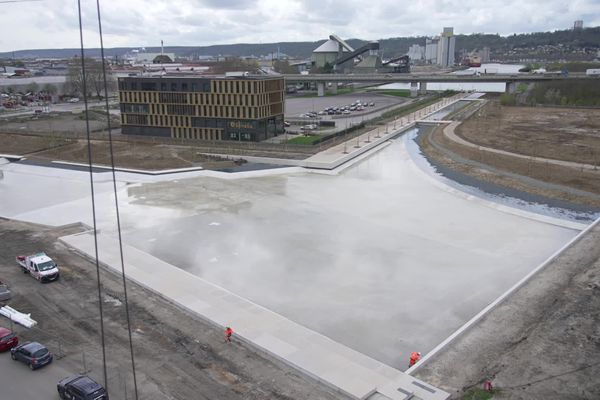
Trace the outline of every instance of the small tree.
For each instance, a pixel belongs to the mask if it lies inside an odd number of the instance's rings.
[[[42,91],[48,94],[56,94],[58,91],[57,87],[55,85],[48,83],[43,86]]]
[[[500,104],[504,106],[512,106],[516,105],[516,98],[514,95],[510,94],[502,94],[500,97]]]
[[[31,82],[26,88],[26,92],[37,93],[39,90],[39,85],[34,81],[35,82]]]
[[[292,66],[291,66],[287,60],[274,60],[273,65],[274,70],[279,73],[286,74],[294,74],[298,73],[298,70]]]
[[[90,58],[86,58],[84,61],[86,76],[86,88],[88,92],[95,93],[98,98],[102,98],[104,93],[103,63],[99,61]],[[83,73],[80,61],[71,64],[68,70],[65,83],[65,92],[72,95],[83,95]],[[107,69],[106,73],[107,83],[107,88],[109,91],[115,89],[115,80],[111,73]]]

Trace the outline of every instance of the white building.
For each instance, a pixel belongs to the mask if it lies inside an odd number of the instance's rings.
[[[424,59],[425,55],[425,47],[421,46],[417,44],[412,44],[409,48],[407,55],[409,56],[411,60],[419,61]]]
[[[344,45],[337,41],[332,39],[329,39],[313,51],[311,59],[312,63],[317,67],[323,67],[327,64],[333,66],[338,58],[341,54],[353,50],[345,47]]]
[[[437,48],[437,63],[443,67],[449,67],[455,65],[455,38],[452,27],[444,27],[441,35],[439,41]]]
[[[137,64],[145,64],[152,63],[154,59],[158,56],[163,55],[168,56],[171,60],[175,61],[175,54],[173,53],[161,53],[137,52],[139,53],[134,53],[134,63]]]
[[[431,64],[437,64],[437,57],[438,51],[439,37],[435,37],[430,39],[426,39],[425,52],[425,62]]]

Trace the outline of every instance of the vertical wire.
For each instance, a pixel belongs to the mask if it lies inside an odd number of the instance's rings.
[[[84,48],[82,22],[81,4],[81,0],[77,0],[78,10],[81,58],[82,76],[83,83],[82,87],[84,102],[84,107],[86,126],[86,132],[88,148],[89,173],[90,179],[91,195],[95,254],[95,258],[97,277],[98,300],[100,319],[102,354],[103,369],[104,387],[108,393],[107,369],[106,364],[106,352],[103,313],[101,285],[100,280],[100,271],[98,253],[98,245],[97,232],[96,213],[93,176],[91,143],[89,121],[87,84],[86,79],[87,79],[84,56]]]
[[[105,103],[107,118],[107,126],[108,130],[110,154],[113,185],[118,235],[121,269],[127,323],[128,335],[132,367],[135,399],[138,400],[138,394],[137,379],[133,346],[131,324],[131,320],[129,310],[127,289],[124,262],[120,216],[116,183],[115,168],[111,125],[109,109],[108,93],[108,89],[106,73],[102,28],[101,21],[101,16],[99,0],[96,0],[100,43],[103,78]]]

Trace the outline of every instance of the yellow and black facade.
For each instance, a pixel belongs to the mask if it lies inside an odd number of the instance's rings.
[[[222,77],[186,77],[165,75],[154,77],[123,77],[118,79],[122,134],[128,134],[206,140],[262,141],[284,132],[284,79],[258,76]]]

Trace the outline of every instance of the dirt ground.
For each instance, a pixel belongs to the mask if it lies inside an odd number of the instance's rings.
[[[491,379],[498,391],[492,398],[501,399],[545,400],[550,399],[600,399],[600,245],[600,224],[596,224],[592,231],[577,242],[474,326],[413,375],[452,393],[453,398],[461,398],[466,392],[481,387],[484,379]]]
[[[240,342],[225,343],[223,332],[169,303],[160,297],[130,282],[128,290],[140,399],[225,399],[336,399],[345,398],[277,361],[266,358]],[[0,277],[8,284],[14,296],[8,303],[23,312],[32,313],[39,326],[29,330],[17,325],[17,331],[22,340],[35,340],[46,343],[57,356],[62,352],[64,357],[54,361],[74,373],[82,371],[84,356],[89,373],[97,378],[102,376],[98,302],[95,266],[72,252],[57,241],[58,237],[80,231],[82,227],[49,228],[0,218]],[[132,377],[124,303],[122,279],[101,269],[104,318],[106,336],[108,377],[111,399],[122,399],[133,393]],[[14,255],[32,253],[43,249],[57,261],[61,269],[61,279],[56,282],[41,284],[19,270],[14,261]],[[9,322],[1,317],[0,324],[7,327]]]
[[[20,135],[16,134],[0,133],[0,154],[21,155],[47,150],[73,143],[74,141],[70,139],[56,137],[38,136]]]
[[[600,207],[600,170],[581,170],[540,162],[482,151],[456,143],[445,137],[442,132],[443,126],[430,133],[425,134],[420,140],[423,151],[431,159],[451,169],[487,182],[533,194],[595,208]],[[503,137],[512,135],[508,130],[495,131],[495,136],[486,132],[487,143],[482,139],[476,143],[513,152],[514,149],[503,148],[499,143],[508,143],[512,141]],[[545,156],[550,156],[552,152],[558,152],[563,146],[562,142],[553,142],[560,139],[549,133],[545,146],[539,148],[547,149]],[[528,108],[533,119],[542,120],[548,109],[544,108]],[[582,162],[589,161],[584,152],[573,152],[569,157],[569,161]],[[477,112],[457,128],[459,131],[464,123],[473,126],[473,119],[481,118]],[[591,128],[587,131],[579,131],[581,136],[588,134],[593,138],[598,133]],[[501,109],[506,111],[510,114],[512,109],[505,107]],[[600,152],[600,136],[598,136],[598,149]],[[590,110],[594,114],[600,110]],[[523,147],[527,139],[523,139]],[[521,134],[522,139],[527,135]],[[475,141],[469,137],[468,141]],[[539,110],[543,115],[538,115]]]
[[[27,116],[15,117],[2,121],[0,125],[0,130],[7,132],[17,132],[22,131],[28,133],[35,133],[51,135],[63,134],[74,135],[72,134],[84,135],[86,132],[86,123],[83,113],[74,113],[63,112],[57,113],[44,114],[40,116]],[[89,124],[91,132],[102,131],[107,129],[106,117],[99,113],[90,110],[90,117]],[[113,115],[112,120],[113,128],[119,127],[119,121]]]
[[[533,107],[503,107],[495,100],[490,102],[457,128],[456,133],[470,142],[511,152],[541,157],[596,165],[600,166],[600,109],[587,108]]]
[[[153,170],[194,167],[202,167],[208,169],[228,168],[235,165],[233,161],[222,158],[209,156],[202,154],[202,150],[196,147],[132,142],[114,141],[113,146],[114,161],[116,166],[127,168]],[[73,143],[27,155],[29,159],[50,160],[58,160],[82,163],[88,163],[88,153],[87,142],[82,139]],[[92,144],[92,159],[94,165],[111,166],[110,146],[108,141],[100,141],[94,140]]]

